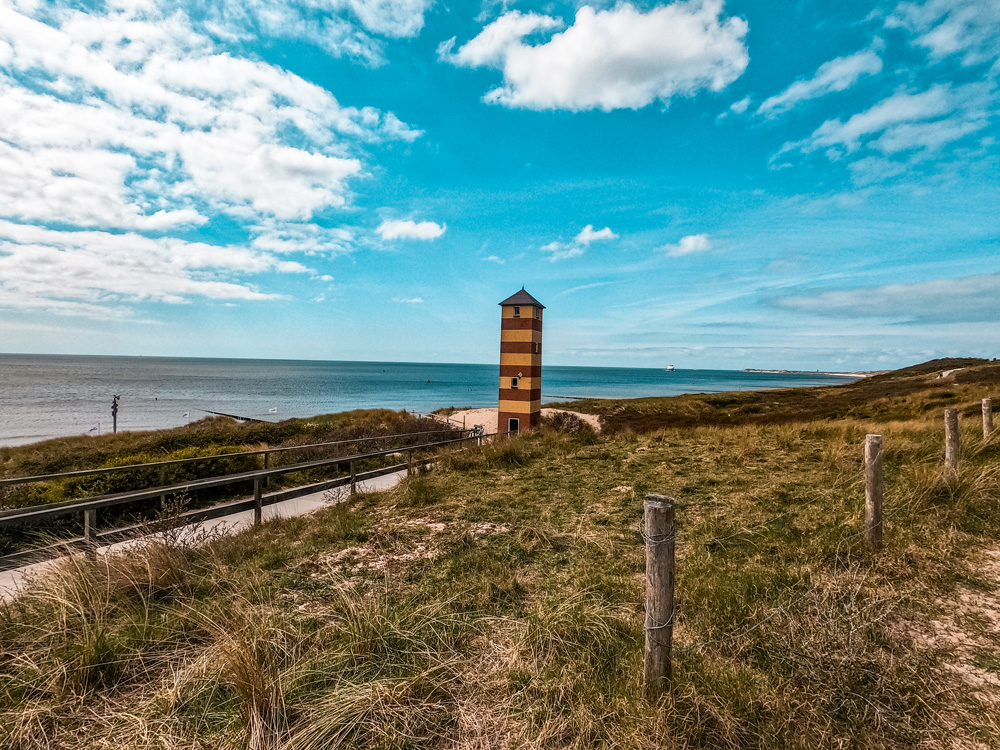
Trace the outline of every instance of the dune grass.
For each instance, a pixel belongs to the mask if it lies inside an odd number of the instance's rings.
[[[273,468],[338,456],[381,451],[388,447],[411,445],[426,441],[429,437],[416,435],[387,442],[380,438],[390,435],[452,430],[437,420],[386,410],[360,410],[346,413],[268,423],[239,424],[230,419],[216,417],[171,430],[49,440],[33,445],[0,449],[0,477],[30,476],[91,468],[115,468],[166,461],[213,457],[207,461],[108,472],[103,474],[0,487],[0,510],[179,484],[204,478],[263,469],[262,455],[231,455],[268,448],[294,449],[270,454],[269,467]],[[226,499],[246,496],[253,491],[252,482],[244,482],[161,499],[145,500],[105,509],[100,515],[101,530],[154,520],[180,511],[212,505]],[[14,527],[0,529],[0,554],[6,554],[81,535],[82,515],[73,514],[48,522],[44,528]],[[317,482],[344,473],[338,466],[330,466],[269,478],[268,490]],[[384,467],[393,459],[375,458],[357,462],[356,470],[363,471]],[[338,446],[298,447],[337,441],[352,441]]]
[[[871,748],[1000,746],[996,649],[1000,620],[983,602],[997,602],[999,567],[989,567],[1000,530],[1000,437],[985,442],[972,420],[963,422],[964,456],[958,476],[944,476],[939,414],[900,419],[860,419],[658,429],[605,436],[549,429],[464,452],[384,493],[360,496],[311,516],[271,522],[244,534],[189,543],[181,533],[98,561],[70,558],[0,609],[0,747],[295,748]],[[638,524],[644,492],[666,493],[677,498],[678,556],[674,686],[658,706],[644,702],[641,680],[644,550]],[[885,550],[874,555],[862,543],[862,445],[865,432],[883,433],[886,450]]]
[[[917,418],[950,406],[962,406],[965,417],[974,418],[980,406],[973,399],[987,388],[1000,386],[1000,362],[995,360],[950,358],[937,360],[835,386],[718,393],[632,399],[582,399],[567,403],[545,405],[599,415],[605,432],[647,431],[671,427],[692,427],[708,425],[730,426],[740,424],[784,424],[819,420],[830,421],[845,419],[890,421]]]

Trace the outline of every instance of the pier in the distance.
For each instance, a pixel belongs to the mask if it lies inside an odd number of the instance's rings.
[[[500,304],[502,310],[500,356],[500,373],[498,423],[497,432],[513,434],[537,426],[541,412],[541,367],[542,313],[544,306],[529,294],[523,288]]]

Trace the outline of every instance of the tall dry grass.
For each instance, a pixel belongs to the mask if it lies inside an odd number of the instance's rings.
[[[382,495],[364,495],[311,517],[272,522],[240,536],[197,543],[176,535],[119,556],[66,560],[14,602],[0,606],[0,747],[193,747],[310,750],[321,748],[681,748],[950,747],[952,742],[1000,744],[988,699],[964,682],[955,653],[919,635],[965,600],[966,587],[991,590],[980,564],[1000,533],[1000,477],[996,449],[966,424],[964,462],[956,477],[942,471],[942,438],[936,420],[852,421],[699,427],[597,437],[549,430],[464,451]],[[651,490],[676,496],[679,531],[674,690],[659,706],[645,703],[641,681],[644,552],[638,526],[643,493]],[[886,447],[886,549],[877,555],[863,547],[862,445],[865,432],[882,432]],[[988,633],[988,625],[966,613],[964,621]]]

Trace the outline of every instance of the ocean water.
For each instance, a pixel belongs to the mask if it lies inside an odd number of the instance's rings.
[[[468,407],[497,406],[498,365],[396,363],[0,354],[0,445],[19,445],[49,438],[110,431],[112,395],[120,395],[118,430],[141,430],[176,427],[207,416],[211,411],[272,421],[363,408],[428,411],[447,406]],[[542,402],[587,397],[627,398],[688,393],[826,385],[847,382],[843,377],[806,374],[776,374],[715,370],[681,370],[544,366]]]

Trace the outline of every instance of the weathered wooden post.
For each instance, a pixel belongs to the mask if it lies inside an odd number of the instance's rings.
[[[356,479],[355,462],[351,460],[350,465],[350,494],[352,495],[356,494]]]
[[[646,557],[645,667],[644,672],[646,697],[653,702],[670,689],[673,618],[674,614],[675,542],[674,500],[667,496],[648,494],[644,501],[644,514]]]
[[[260,477],[255,477],[254,482],[254,525],[259,526],[262,522],[262,483]]]
[[[865,539],[868,546],[874,550],[882,549],[883,539],[883,531],[882,508],[884,489],[882,439],[881,435],[871,434],[866,436],[864,453],[865,461]]]
[[[994,430],[994,426],[992,406],[992,398],[983,398],[982,403],[983,433],[984,439],[989,439]]]
[[[84,548],[87,559],[96,559],[97,539],[96,523],[97,519],[97,509],[89,509],[84,511]]]
[[[413,472],[413,467],[412,463],[413,457],[413,451],[409,450],[407,453],[407,476],[410,476]]]
[[[159,470],[159,474],[158,478],[159,484],[162,487],[166,485],[166,467],[161,466]],[[167,495],[168,494],[164,493],[160,495],[161,501],[161,507],[164,508],[166,507],[167,499]]]
[[[950,473],[957,473],[958,469],[960,449],[960,444],[958,410],[953,408],[944,409],[945,433],[945,469]]]

